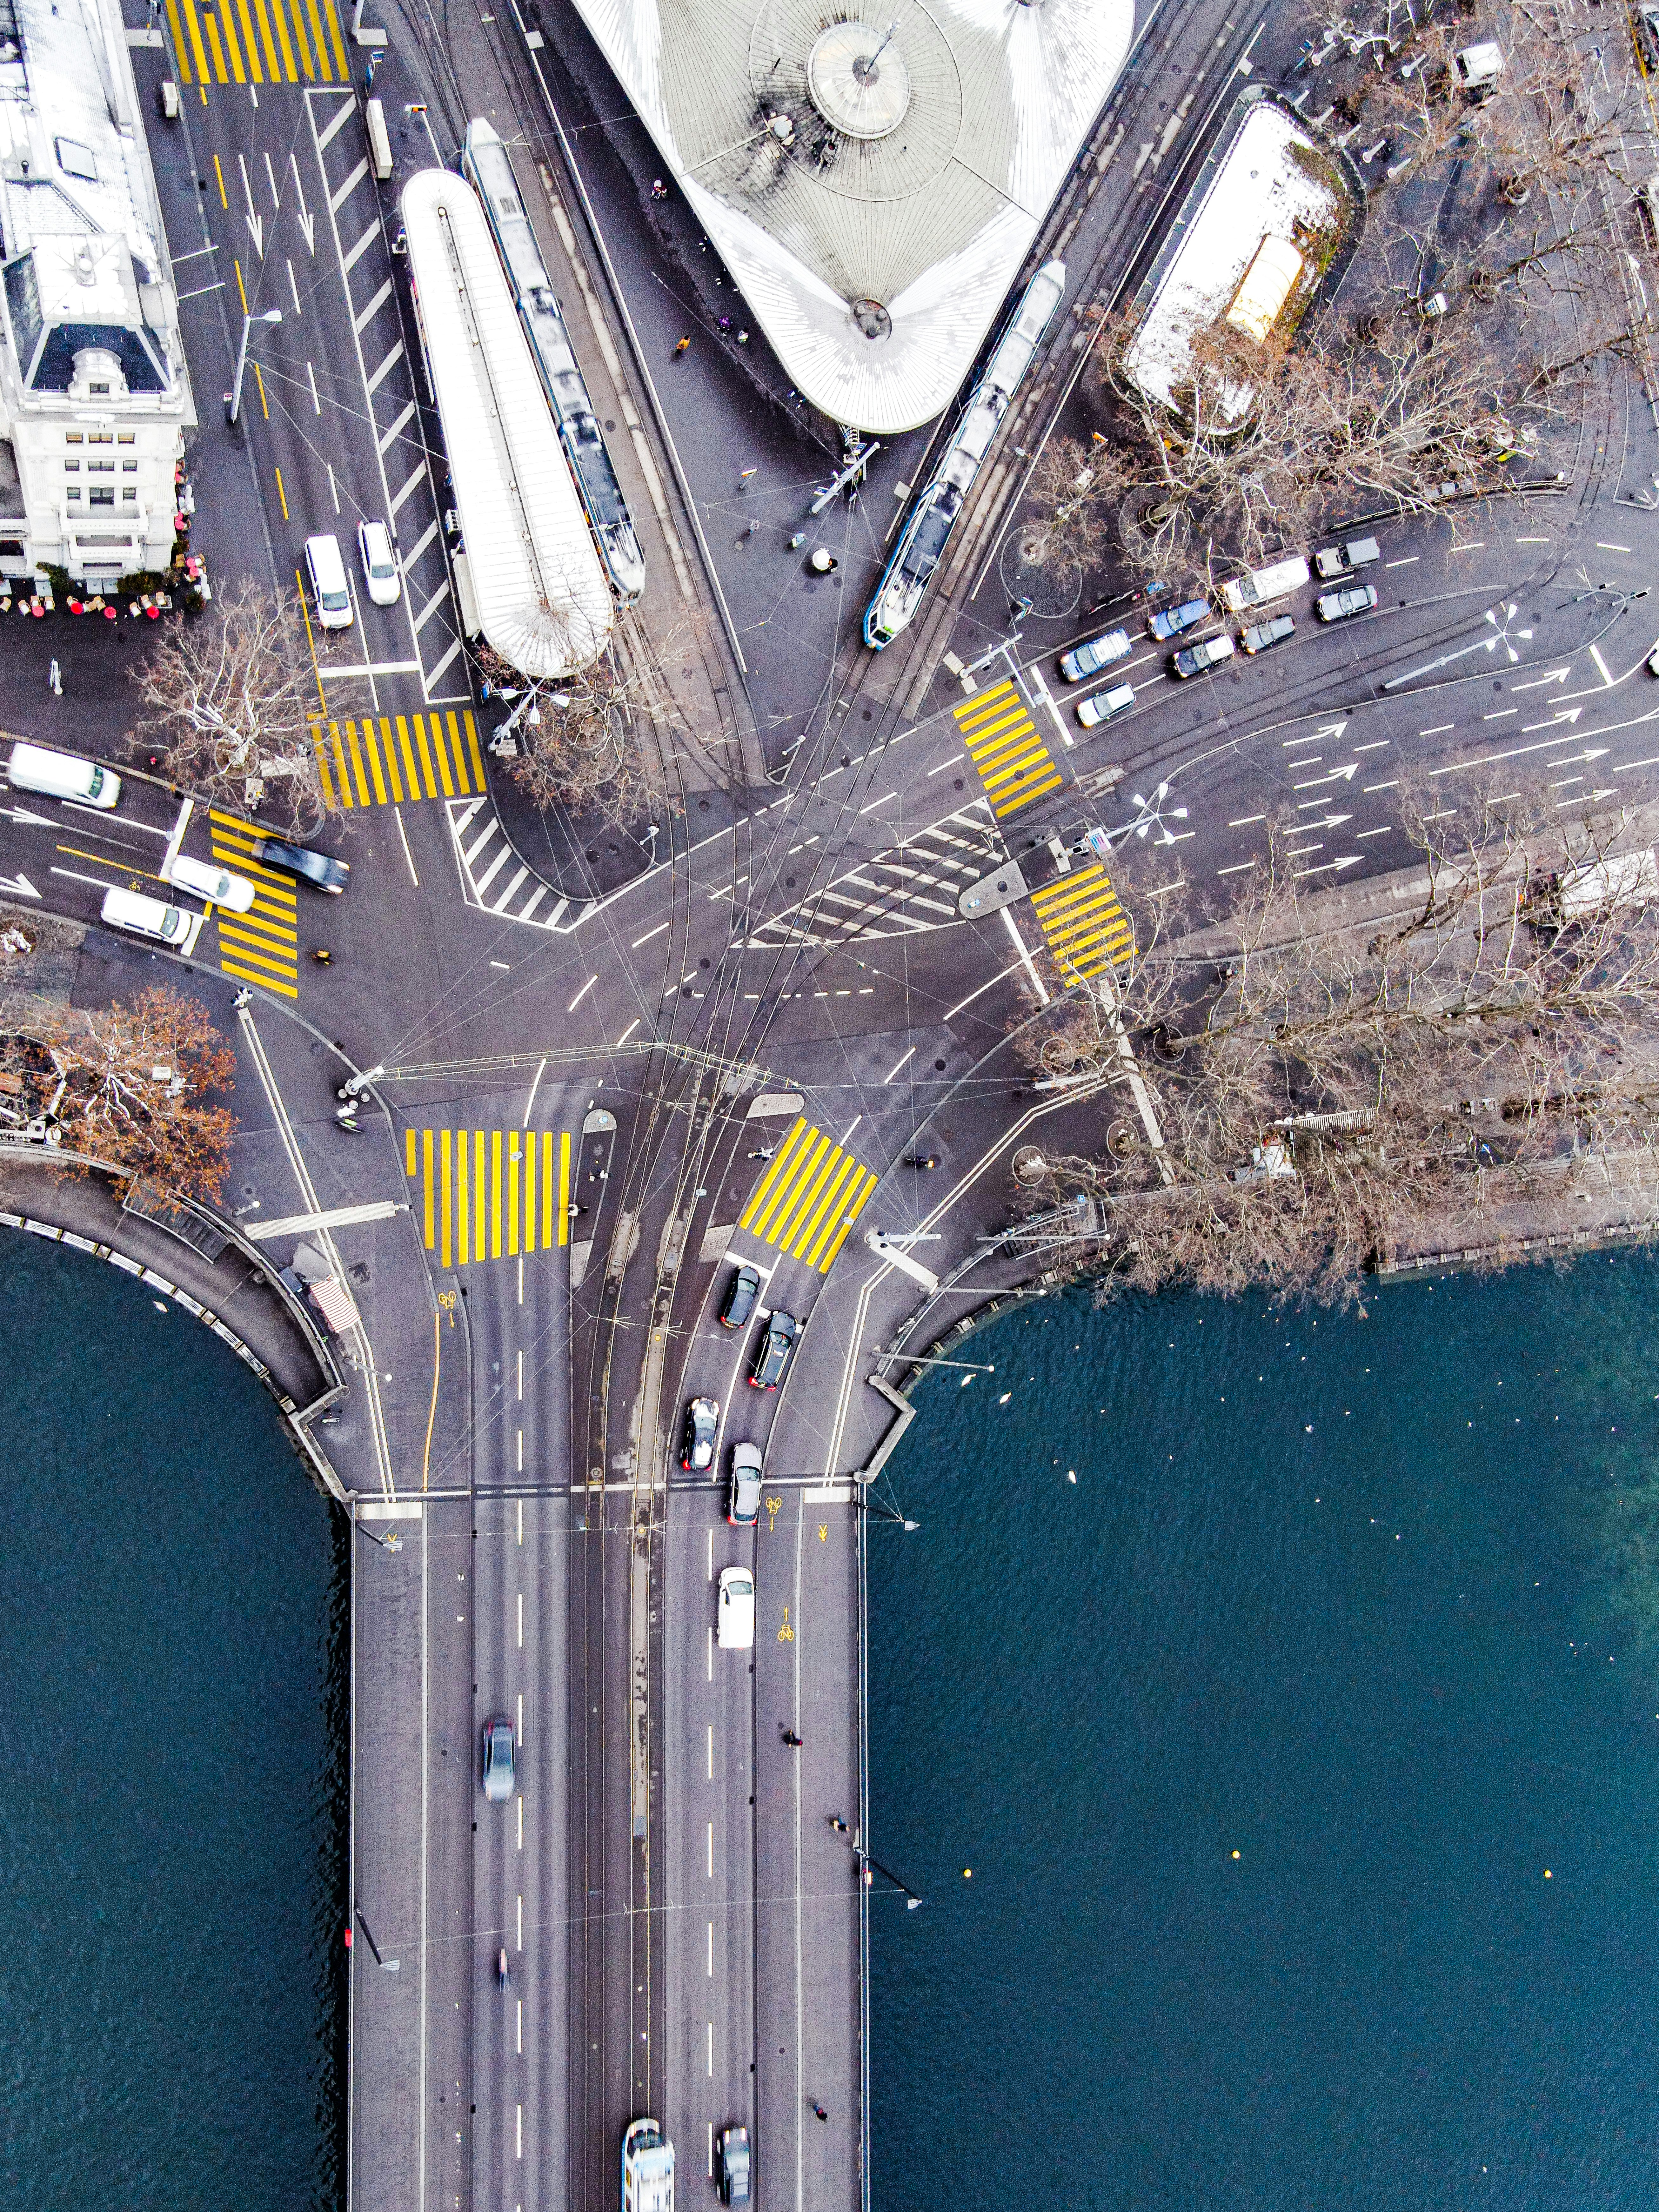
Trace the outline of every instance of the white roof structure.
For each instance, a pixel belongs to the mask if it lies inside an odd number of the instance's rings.
[[[1126,56],[1133,26],[1131,0],[574,0],[799,391],[836,422],[890,435],[932,420],[962,382]]]
[[[1182,385],[1190,385],[1192,339],[1224,317],[1259,342],[1265,341],[1293,301],[1308,269],[1296,240],[1298,230],[1309,237],[1351,222],[1352,208],[1340,173],[1314,133],[1276,100],[1265,99],[1251,106],[1199,196],[1196,210],[1184,204],[1181,241],[1158,277],[1140,325],[1124,356],[1124,368],[1145,392],[1171,408]],[[1249,392],[1239,387],[1226,397],[1228,414],[1242,414],[1249,404]]]
[[[608,642],[614,617],[611,594],[481,204],[469,183],[445,170],[428,168],[412,178],[402,194],[401,210],[422,335],[444,431],[456,501],[483,636],[513,667],[531,678],[565,676],[594,661]]]

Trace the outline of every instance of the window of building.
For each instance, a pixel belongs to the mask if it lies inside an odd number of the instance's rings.
[[[94,473],[105,475],[113,475],[115,465],[112,460],[89,460],[87,465],[88,473]]]
[[[91,489],[89,496],[89,504],[112,507],[114,503],[114,491],[112,487],[97,487]]]
[[[67,488],[66,497],[70,502],[78,502],[82,496],[81,487],[72,485]]]
[[[103,432],[93,432],[88,434],[88,443],[94,445],[109,445],[114,442],[113,433],[107,431]]]
[[[79,431],[71,431],[65,434],[65,441],[68,446],[80,447],[83,441],[83,434]]]
[[[117,441],[118,444],[130,446],[136,444],[136,432],[118,433]]]
[[[68,459],[64,464],[64,470],[66,474],[71,475],[79,474],[81,468],[81,462],[77,459]]]
[[[123,496],[125,501],[136,501],[137,495],[136,485],[124,488]]]
[[[136,461],[126,461],[122,464],[123,473],[130,475],[137,473],[137,465]]]

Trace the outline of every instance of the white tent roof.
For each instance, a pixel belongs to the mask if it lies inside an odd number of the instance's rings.
[[[592,662],[605,647],[612,625],[612,603],[583,511],[480,204],[469,184],[446,170],[419,172],[404,190],[401,210],[422,329],[483,635],[511,665],[530,678],[560,677]]]
[[[836,421],[890,434],[931,420],[960,384],[1123,62],[1133,31],[1133,0],[836,0],[827,9],[821,0],[574,0],[800,392]]]

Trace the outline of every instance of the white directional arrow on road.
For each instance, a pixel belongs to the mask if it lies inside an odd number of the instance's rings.
[[[1570,664],[1553,670],[1527,684],[1515,684],[1510,686],[1512,692],[1518,693],[1565,680],[1570,672]]]
[[[259,258],[264,258],[263,220],[255,212],[251,185],[245,155],[239,154],[238,158],[247,210],[246,219]]]
[[[290,161],[295,179],[298,203],[296,213],[306,240],[307,251],[314,258],[314,220],[306,204],[302,184],[295,155],[291,152]]]
[[[1343,870],[1349,866],[1361,865],[1362,856],[1344,856],[1330,862],[1318,865],[1307,870],[1293,872],[1298,878],[1310,876],[1316,873]]]
[[[1358,765],[1356,762],[1329,772],[1326,776],[1317,779],[1313,779],[1294,785],[1293,788],[1314,788],[1338,780],[1351,780],[1358,772]]]
[[[0,808],[0,814],[3,814],[21,824],[51,827],[57,826],[50,817],[43,817],[21,807],[17,808]]]
[[[0,878],[0,892],[11,896],[38,900],[43,896],[24,875],[20,874],[16,878]]]
[[[1348,813],[1331,813],[1323,817],[1297,825],[1298,831],[1324,828],[1333,828],[1342,825],[1353,817]]]
[[[1545,763],[1547,768],[1553,769],[1581,762],[1587,764],[1598,758],[1604,757],[1609,748],[1587,749],[1577,754],[1553,759]]]
[[[1522,726],[1522,734],[1527,734],[1562,722],[1575,723],[1583,711],[1582,708],[1560,708],[1547,720],[1532,725]]]

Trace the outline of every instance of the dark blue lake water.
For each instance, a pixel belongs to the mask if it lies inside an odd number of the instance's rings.
[[[971,1340],[995,1377],[933,1373],[891,1482],[917,1533],[872,1528],[872,1848],[928,1901],[873,1901],[873,2198],[878,2212],[1038,2205],[1203,2212],[1647,2207],[1659,2132],[1659,1262],[1600,1255],[1565,1273],[1419,1284],[1374,1292],[1364,1319],[1180,1297],[1095,1311],[1083,1297],[1036,1303]]]
[[[9,1323],[0,1411],[0,2201],[14,2211],[300,2212],[336,2202],[343,2039],[340,1963],[344,1869],[344,1565],[338,1527],[282,1437],[275,1408],[250,1374],[190,1316],[158,1310],[148,1290],[101,1263],[0,1231],[0,1285]]]

